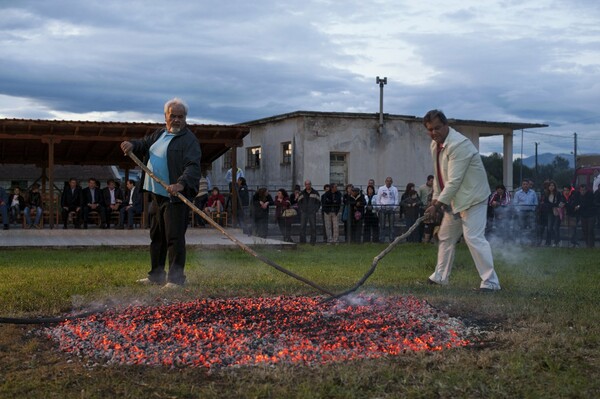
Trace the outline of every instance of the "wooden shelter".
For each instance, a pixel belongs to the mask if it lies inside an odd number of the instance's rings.
[[[55,186],[54,177],[54,165],[115,165],[127,171],[135,167],[133,161],[124,155],[120,148],[121,142],[140,138],[165,125],[161,123],[126,122],[106,122],[12,119],[0,119],[0,164],[34,164],[46,170],[47,181],[51,188]],[[211,125],[187,124],[188,128],[198,137],[202,152],[201,164],[203,169],[208,169],[213,162],[231,148],[242,146],[244,137],[250,132],[247,126]],[[232,167],[237,168],[236,151],[232,151]],[[54,196],[50,196],[50,208],[51,212],[55,209]],[[233,209],[236,210],[236,196],[233,196]],[[41,187],[46,190],[45,180]],[[51,213],[50,221],[52,227],[53,216]]]

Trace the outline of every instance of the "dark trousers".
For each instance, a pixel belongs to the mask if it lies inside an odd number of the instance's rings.
[[[364,219],[364,227],[363,238],[364,242],[379,242],[379,221],[378,216],[373,213],[366,212]]]
[[[292,218],[290,217],[279,217],[277,220],[279,228],[285,242],[292,242],[291,237],[291,222]]]
[[[301,215],[300,240],[300,243],[306,243],[306,232],[307,222],[310,226],[310,243],[312,244],[316,243],[316,212],[302,212]]]
[[[166,281],[182,285],[185,281],[184,269],[186,260],[186,249],[185,234],[187,229],[189,213],[188,207],[182,202],[171,202],[169,198],[153,194],[153,201],[151,211],[153,215],[150,226],[150,234],[151,242],[150,246],[151,264],[151,270],[148,275],[151,281],[159,283]],[[167,276],[165,272],[165,267],[168,256],[169,268]]]
[[[587,248],[593,248],[595,244],[595,236],[594,229],[595,217],[593,216],[591,217],[581,217],[581,221],[583,237]]]
[[[81,211],[77,212],[77,207],[75,206],[71,206],[67,208],[69,209],[61,208],[61,214],[63,222],[64,227],[67,227],[69,213],[74,212],[75,214],[73,220],[74,225],[77,227],[81,226],[80,225],[80,212]]]
[[[100,206],[100,205],[93,209],[86,205],[84,205],[83,208],[83,221],[86,226],[89,222],[89,214],[92,212],[98,212],[99,216],[100,216],[101,222],[104,226],[106,223],[106,216],[104,207]]]
[[[123,226],[126,219],[128,227],[132,228],[133,227],[134,217],[136,215],[140,215],[142,210],[132,206],[127,209],[127,206],[123,206],[119,211],[119,220],[118,225]]]

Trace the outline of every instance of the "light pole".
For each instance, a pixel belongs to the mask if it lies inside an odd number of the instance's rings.
[[[379,84],[380,88],[380,109],[379,122],[378,133],[382,133],[383,131],[383,89],[385,84],[386,86],[387,82],[387,76],[382,79],[378,76],[376,78],[376,83]]]

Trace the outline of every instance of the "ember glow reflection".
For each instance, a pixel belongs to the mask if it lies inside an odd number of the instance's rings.
[[[359,305],[352,305],[340,300],[323,303],[319,297],[292,297],[209,299],[151,307],[133,306],[67,322],[44,330],[45,334],[58,343],[60,350],[86,358],[100,359],[112,364],[218,368],[263,364],[320,364],[358,359],[398,355],[408,351],[436,351],[469,345],[466,328],[463,323],[431,307],[426,301],[411,297],[379,297],[362,295],[357,297]]]

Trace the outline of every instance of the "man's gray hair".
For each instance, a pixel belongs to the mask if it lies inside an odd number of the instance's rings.
[[[164,113],[167,114],[169,108],[173,106],[174,105],[180,105],[184,107],[185,115],[187,116],[189,108],[187,104],[181,99],[176,97],[167,101],[164,106]]]

